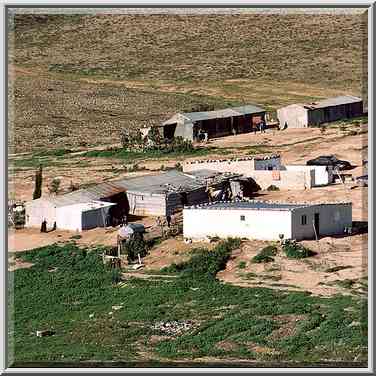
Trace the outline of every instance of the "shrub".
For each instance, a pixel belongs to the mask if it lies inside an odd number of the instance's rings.
[[[274,185],[269,185],[271,186],[267,187],[267,191],[278,191],[280,190],[279,187],[278,187]]]
[[[305,258],[310,257],[315,255],[316,253],[309,249],[299,244],[289,241],[287,241],[283,244],[282,248],[288,258],[297,259]]]
[[[194,150],[194,146],[190,140],[186,140],[179,136],[174,138],[171,142],[167,143],[163,149],[165,153],[184,153],[191,152]]]
[[[52,193],[57,194],[59,190],[61,181],[60,180],[59,178],[54,178],[50,184],[50,186],[48,188],[51,194]]]
[[[135,236],[135,237],[124,242],[123,247],[123,251],[127,256],[128,263],[134,261],[138,259],[138,254],[142,257],[146,256],[147,252],[147,245],[144,239],[140,236]]]
[[[231,254],[231,251],[239,247],[241,242],[240,239],[230,238],[229,239],[222,241],[211,251],[204,248],[195,249],[192,257],[188,261],[178,264],[173,264],[170,266],[162,269],[163,272],[180,272],[185,277],[199,279],[214,279],[217,273],[225,268],[227,262]]]
[[[13,222],[15,227],[18,228],[22,228],[25,224],[25,209],[21,210],[23,211],[14,211],[13,214]]]
[[[273,262],[274,260],[275,259],[271,256],[275,256],[277,253],[277,249],[275,246],[271,246],[271,245],[264,248],[255,256],[251,259],[251,262],[256,263],[264,263]]]
[[[175,165],[175,169],[179,171],[183,171],[183,165],[182,167],[181,163],[177,162]]]
[[[143,139],[141,131],[139,129],[135,130],[131,130],[125,129],[121,131],[121,143],[123,148],[127,150],[130,150],[139,149],[142,144],[143,146]]]
[[[245,261],[241,261],[240,263],[239,261],[238,268],[241,269],[245,269],[246,267],[246,262]]]

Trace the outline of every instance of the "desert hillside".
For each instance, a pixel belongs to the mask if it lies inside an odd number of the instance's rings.
[[[13,110],[10,115],[12,152],[19,152],[46,147],[95,145],[117,141],[121,128],[142,126],[151,122],[159,122],[178,111],[188,111],[200,104],[210,104],[218,108],[245,103],[255,103],[272,110],[285,104],[343,94],[361,95],[365,61],[363,53],[366,34],[366,17],[360,14],[288,15],[249,13],[251,14],[213,15],[17,15],[11,20],[9,40],[10,104]]]

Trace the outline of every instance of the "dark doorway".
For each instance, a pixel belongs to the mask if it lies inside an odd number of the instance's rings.
[[[164,126],[163,131],[163,137],[170,140],[174,138],[175,132],[177,125],[177,123],[173,123],[175,124],[168,124]]]
[[[188,204],[188,197],[187,192],[181,192],[180,194],[181,202],[183,206],[187,206]]]
[[[315,213],[314,216],[314,225],[316,232],[317,237],[321,236],[320,235],[320,228],[319,213]]]

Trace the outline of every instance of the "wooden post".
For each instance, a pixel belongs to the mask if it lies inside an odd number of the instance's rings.
[[[120,259],[121,253],[121,240],[118,234],[117,239],[117,244],[118,256]]]
[[[318,241],[318,237],[317,232],[315,225],[315,222],[313,218],[312,222],[314,230],[316,241]]]

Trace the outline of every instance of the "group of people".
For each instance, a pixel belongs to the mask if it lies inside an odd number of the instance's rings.
[[[258,125],[254,126],[253,130],[254,130],[255,135],[258,129],[262,133],[267,133],[265,132],[267,127],[264,121],[261,121]]]

